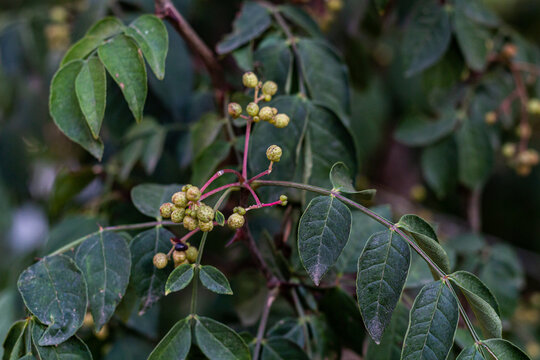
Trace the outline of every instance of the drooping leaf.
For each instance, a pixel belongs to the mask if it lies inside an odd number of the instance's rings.
[[[431,66],[441,58],[446,51],[450,43],[451,37],[451,29],[449,16],[443,5],[437,1],[429,0],[425,0],[417,4],[414,10],[408,25],[405,30],[404,37],[402,44],[402,53],[405,58],[406,69],[405,72],[406,76],[411,76],[416,74]]]
[[[158,79],[163,79],[165,74],[165,64],[168,48],[168,33],[166,28],[161,19],[154,15],[146,14],[134,20],[125,30],[126,34],[134,39],[141,50],[152,70]]]
[[[458,164],[459,181],[471,189],[473,189],[484,184],[491,172],[494,160],[492,147],[486,130],[483,124],[474,122],[467,118],[457,132]]]
[[[458,44],[465,59],[468,66],[475,71],[483,71],[487,62],[487,56],[490,50],[488,47],[491,40],[491,34],[483,25],[479,24],[469,17],[466,12],[466,4],[470,1],[456,1],[453,19],[454,19],[454,28]]]
[[[90,308],[94,321],[96,330],[99,331],[104,324],[106,324],[114,312],[124,295],[129,281],[131,265],[131,257],[128,245],[123,237],[113,232],[102,231],[85,240],[78,248],[75,257],[75,261],[83,273],[88,287],[89,303]]]
[[[413,238],[420,247],[435,263],[443,272],[448,273],[451,271],[449,258],[444,249],[439,243],[435,232],[431,226],[424,220],[418,216],[413,214],[409,214],[401,217],[397,225],[411,234]]]
[[[398,303],[395,309],[390,323],[384,333],[379,345],[371,340],[368,345],[365,360],[399,360],[401,355],[401,344],[406,333],[409,322],[409,311],[406,306],[401,303]]]
[[[44,326],[36,322],[34,322],[32,326],[32,340],[41,360],[55,360],[59,359],[80,360],[92,360],[92,356],[86,344],[76,336],[71,337],[61,344],[54,346],[42,346],[38,340],[43,338],[46,334],[47,330]]]
[[[456,187],[458,178],[457,174],[458,172],[457,149],[454,139],[451,137],[438,143],[423,149],[421,163],[423,176],[427,183],[436,194],[438,198],[442,198],[453,191]]]
[[[83,275],[73,260],[63,255],[57,255],[44,258],[21,273],[17,285],[26,306],[42,323],[49,326],[37,340],[40,346],[56,345],[65,341],[73,335],[82,326],[87,304],[87,286]]]
[[[233,330],[227,326],[209,318],[196,316],[195,335],[197,343],[201,351],[211,360],[247,360],[251,359],[251,355],[247,346],[239,335]]]
[[[171,198],[174,193],[181,190],[181,185],[173,184],[168,185],[148,184],[141,184],[132,188],[131,193],[131,198],[133,203],[138,210],[145,215],[155,218],[160,218],[160,213],[159,209],[162,204],[166,202],[171,202]]]
[[[350,171],[346,165],[342,162],[336,162],[332,167],[330,174],[330,180],[334,188],[342,192],[349,193],[355,193],[356,191],[353,185],[353,181],[351,176]]]
[[[190,284],[193,278],[194,274],[194,270],[193,265],[189,264],[182,264],[174,269],[169,276],[166,283],[165,288],[165,295],[168,295],[169,293],[182,290]]]
[[[406,280],[410,265],[410,250],[408,244],[396,232],[388,230],[371,235],[358,261],[358,273],[356,283],[356,290],[358,302],[364,322],[369,333],[375,342],[379,344],[386,328],[389,324],[394,310],[398,302]]]
[[[300,39],[297,43],[299,58],[306,84],[311,97],[316,104],[320,104],[332,110],[346,126],[350,126],[350,97],[348,77],[348,71],[342,60],[328,44],[322,41],[310,39]]]
[[[486,347],[496,356],[496,360],[530,360],[529,356],[528,356],[520,349],[515,345],[507,340],[501,339],[490,339],[482,342],[482,346]]]
[[[457,115],[453,109],[446,109],[441,114],[438,120],[433,121],[419,115],[408,117],[399,125],[394,135],[397,141],[410,146],[424,146],[432,144],[451,133],[457,125]]]
[[[27,331],[28,321],[21,320],[14,323],[9,330],[3,342],[3,346],[4,352],[2,360],[17,360],[24,355],[26,351],[25,342],[25,331]]]
[[[81,110],[77,96],[75,83],[77,77],[83,66],[83,61],[73,61],[61,67],[54,76],[51,83],[51,90],[49,100],[49,105],[50,113],[57,127],[69,138],[80,145],[100,161],[103,154],[103,143],[99,140],[95,139]]]
[[[262,353],[261,360],[285,360],[292,359],[305,360],[309,359],[304,351],[295,343],[288,339],[284,338],[277,337],[275,338],[269,338],[264,344],[262,349]]]
[[[259,4],[254,2],[245,2],[241,10],[233,24],[233,31],[224,38],[216,47],[216,52],[219,54],[224,54],[236,49],[251,40],[257,37],[270,27],[271,23],[271,18],[268,10]]]
[[[499,306],[497,301],[491,292],[482,282],[482,281],[473,274],[465,271],[457,271],[449,277],[461,290],[468,302],[469,302],[486,338],[500,338],[502,335],[502,323],[499,317]]]
[[[189,322],[189,319],[185,318],[177,322],[159,343],[149,356],[147,360],[170,360],[168,359],[182,360],[186,358],[191,347],[191,330]]]
[[[98,139],[105,111],[106,97],[106,76],[104,67],[96,57],[92,57],[84,63],[75,81],[75,88],[80,107],[94,138]]]
[[[224,274],[216,268],[209,265],[205,265],[200,268],[200,272],[199,274],[201,282],[206,288],[216,293],[221,294],[232,295],[233,292],[230,286],[229,282]]]
[[[110,75],[120,88],[129,107],[137,122],[142,120],[144,106],[147,93],[147,79],[146,68],[140,50],[131,38],[123,35],[119,35],[98,48],[98,56]]]
[[[463,349],[456,359],[457,360],[484,360],[484,358],[477,344],[473,344]]]
[[[120,33],[124,26],[117,18],[111,17],[106,17],[93,25],[88,31],[85,36],[73,45],[67,52],[62,60],[61,65],[62,66],[73,60],[85,58],[87,56],[107,39]]]
[[[410,313],[410,322],[404,342],[401,359],[406,360],[429,358],[438,359],[446,359],[452,346],[457,325],[458,319],[458,307],[457,302],[453,295],[444,282],[440,280],[426,285],[422,289],[416,298]]]
[[[166,270],[171,266],[164,269],[157,269],[153,264],[153,258],[156,253],[160,252],[167,253],[170,248],[170,238],[175,235],[161,227],[156,227],[138,234],[131,242],[130,247],[132,258],[131,281],[141,299],[140,314],[142,314],[164,295],[165,287],[169,271]]]
[[[351,213],[347,206],[333,196],[320,196],[313,199],[308,206],[301,219],[299,224],[298,237],[298,244],[299,254],[303,265],[316,285],[319,285],[321,279],[331,266],[335,263],[349,239],[351,224]]]

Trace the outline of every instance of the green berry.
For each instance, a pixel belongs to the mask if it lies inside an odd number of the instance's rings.
[[[262,121],[269,121],[273,118],[274,114],[271,107],[266,106],[262,108],[261,108],[258,115]]]
[[[256,75],[252,72],[247,72],[243,74],[242,81],[244,86],[250,88],[255,88],[258,84],[258,79]]]
[[[263,94],[272,96],[275,95],[278,89],[278,87],[276,83],[272,81],[267,81],[263,84],[262,89]]]
[[[185,209],[183,208],[177,208],[172,212],[171,217],[171,221],[173,221],[175,223],[180,223],[183,221],[185,214]]]
[[[268,102],[271,101],[272,97],[271,95],[265,95],[264,97],[264,101]]]
[[[197,217],[199,221],[204,222],[208,222],[213,220],[214,218],[214,210],[210,207],[206,205],[201,205],[197,213]]]
[[[282,206],[286,206],[288,202],[288,197],[285,195],[281,195],[280,198],[281,204]]]
[[[278,113],[278,112],[277,108],[273,107],[272,108],[273,115],[279,114]]]
[[[191,184],[187,184],[183,186],[181,190],[183,192],[185,192],[191,187],[193,186]]]
[[[161,269],[165,268],[167,266],[168,262],[167,255],[163,253],[158,253],[154,255],[153,259],[153,263],[156,268]]]
[[[196,247],[192,246],[190,246],[186,251],[186,256],[187,260],[191,263],[195,263],[197,260],[198,254],[198,250]]]
[[[259,111],[259,107],[256,103],[252,102],[251,102],[247,105],[246,109],[247,113],[251,116],[255,116],[258,115]]]
[[[190,208],[191,212],[191,214],[190,216],[194,218],[197,218],[197,216],[200,206],[196,204],[192,204]]]
[[[177,193],[173,194],[172,199],[171,199],[175,206],[176,205],[182,207],[183,207],[187,206],[188,202],[186,195],[186,193],[182,192],[175,192]]]
[[[269,146],[266,152],[266,157],[267,155],[268,160],[275,162],[279,162],[282,155],[282,150],[279,146],[275,145],[270,145],[272,146]]]
[[[170,218],[173,211],[175,207],[173,203],[165,203],[160,206],[160,215],[164,218]]]
[[[274,125],[278,128],[282,128],[286,127],[289,123],[290,119],[286,114],[276,114],[274,118]]]
[[[212,231],[214,224],[213,226],[213,221],[203,222],[204,221],[199,221],[199,227],[202,232],[208,232]]]
[[[175,265],[176,266],[186,260],[186,252],[184,251],[174,251],[172,255],[173,260]]]
[[[198,187],[194,186],[191,186],[186,192],[186,196],[189,201],[191,201],[195,202],[199,200],[201,196],[201,193]]]
[[[256,123],[260,121],[260,117],[258,116],[254,116],[253,119],[254,122]]]
[[[246,212],[245,208],[241,207],[236,207],[232,210],[234,211],[232,212],[243,216],[244,214],[245,216]]]
[[[229,103],[228,106],[228,112],[230,116],[234,118],[238,118],[241,114],[242,112],[242,108],[240,104],[236,103]]]
[[[245,223],[245,219],[244,216],[241,215],[236,213],[234,213],[230,215],[227,221],[228,227],[234,230],[241,228],[244,224]]]
[[[187,230],[191,231],[195,230],[198,226],[198,221],[192,217],[190,216],[185,216],[183,220],[183,225]]]

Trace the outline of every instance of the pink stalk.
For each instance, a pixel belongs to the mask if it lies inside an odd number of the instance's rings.
[[[253,205],[247,208],[246,211],[247,211],[258,208],[269,207],[277,205],[281,205],[282,204],[281,200],[276,201],[271,203],[264,203],[257,205]]]
[[[248,184],[249,184],[255,180],[256,180],[262,177],[271,173],[272,172],[272,168],[273,162],[270,162],[269,168],[266,170],[248,180]]]
[[[243,166],[242,175],[245,180],[247,177],[247,162],[248,156],[249,144],[251,128],[251,119],[247,121],[246,133],[244,149],[243,162]]]
[[[224,170],[220,170],[213,175],[203,186],[200,190],[202,194],[208,186],[216,179],[226,173],[232,173],[236,175],[237,175],[239,181],[243,182],[244,178],[242,176],[238,171],[231,169],[222,169]]]
[[[234,182],[236,183],[231,183],[217,188],[206,193],[201,196],[200,201],[201,201],[206,198],[219,192],[231,187],[241,186],[240,182]]]
[[[255,200],[257,204],[257,206],[261,206],[262,205],[260,201],[260,200],[255,192],[251,187],[249,184],[245,184],[244,182],[244,187],[249,190]]]

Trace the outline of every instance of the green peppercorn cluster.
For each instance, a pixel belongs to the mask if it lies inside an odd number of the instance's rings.
[[[198,249],[187,242],[184,246],[185,250],[173,250],[172,255],[168,255],[164,253],[156,253],[153,258],[153,262],[154,266],[158,269],[162,269],[167,266],[169,261],[169,257],[172,257],[173,262],[175,268],[181,265],[186,264],[192,264],[197,261],[198,253]],[[175,246],[176,248],[178,244]]]

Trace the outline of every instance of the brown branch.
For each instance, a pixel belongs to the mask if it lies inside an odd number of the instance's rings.
[[[481,229],[481,195],[482,191],[481,187],[478,187],[472,190],[471,190],[469,195],[468,202],[467,210],[468,220],[469,225],[474,233],[480,233]]]
[[[170,0],[155,0],[155,12],[157,16],[168,20],[182,37],[186,42],[190,49],[201,59],[210,75],[213,86],[216,92],[215,94],[217,102],[219,108],[222,108],[224,94],[227,88],[222,68],[211,50],[202,40],[176,8]]]

